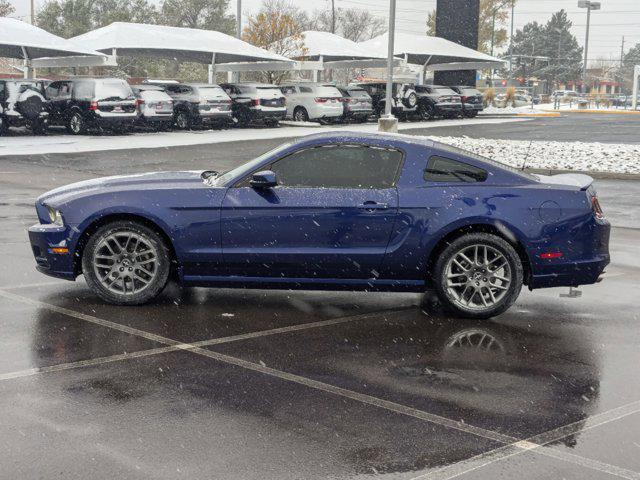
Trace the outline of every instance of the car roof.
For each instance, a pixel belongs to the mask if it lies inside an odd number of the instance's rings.
[[[425,137],[412,135],[408,135],[393,133],[383,133],[379,132],[373,133],[358,132],[352,131],[337,132],[325,132],[313,134],[302,137],[294,141],[295,144],[304,143],[314,143],[318,141],[324,140],[336,143],[356,143],[361,142],[392,147],[398,147],[402,145],[419,145],[427,147],[432,147],[436,145],[434,141]]]

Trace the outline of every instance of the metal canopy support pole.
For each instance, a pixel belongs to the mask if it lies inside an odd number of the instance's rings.
[[[212,85],[215,81],[216,71],[215,60],[216,62],[216,54],[214,51],[212,54],[211,64],[208,67],[208,83]]]
[[[21,48],[23,56],[23,77],[25,78],[29,78],[30,70],[30,60],[25,47],[21,45]]]
[[[319,64],[319,68],[314,70],[313,71],[313,76],[312,74],[313,82],[319,82],[320,80],[320,70],[324,70],[324,67],[323,56],[319,56],[318,62]]]
[[[422,84],[426,84],[426,76],[427,68],[432,57],[432,55],[430,55],[423,65],[422,72]]]
[[[242,34],[242,0],[237,0],[236,17],[236,37],[241,40]],[[232,78],[227,79],[236,83],[240,83],[240,71],[232,73]]]
[[[634,111],[637,109],[638,103],[638,94],[640,74],[640,65],[636,65],[634,68],[633,92],[632,95],[632,108]]]
[[[395,27],[396,7],[396,0],[390,0],[389,22],[388,39],[387,70],[386,96],[385,99],[385,113],[384,117],[379,119],[379,131],[397,132],[397,120],[392,114],[393,84],[394,54]]]

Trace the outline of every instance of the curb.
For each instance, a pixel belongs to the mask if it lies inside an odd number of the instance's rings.
[[[570,173],[578,173],[587,175],[597,180],[617,180],[636,181],[640,181],[640,174],[630,173],[603,172],[593,171],[565,170],[543,169],[527,168],[524,170],[530,173],[534,173],[546,175],[550,175]]]
[[[483,119],[492,118],[527,118],[550,117],[558,117],[562,116],[561,113],[555,112],[547,112],[543,113],[511,113],[499,114],[501,113],[493,114],[479,114],[477,118],[485,118]]]
[[[558,112],[564,113],[571,113],[594,114],[603,114],[626,115],[640,115],[640,111],[626,110],[596,110],[582,109],[584,110],[576,109],[569,109],[567,110],[561,110]],[[557,112],[559,111],[547,110],[543,110],[546,112]]]

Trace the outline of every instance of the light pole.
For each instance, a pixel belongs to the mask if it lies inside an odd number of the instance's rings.
[[[598,10],[601,8],[601,4],[602,3],[588,0],[578,0],[578,8],[587,8],[587,17],[586,30],[584,51],[584,55],[582,77],[582,93],[586,93],[587,72],[588,50],[589,35],[590,23],[590,14],[591,10]]]
[[[237,0],[236,17],[236,37],[241,40],[242,34],[242,0]],[[234,82],[239,83],[240,81],[240,72],[234,72],[232,76]]]
[[[397,120],[392,113],[393,85],[394,51],[395,24],[396,8],[396,0],[390,0],[389,20],[388,39],[387,74],[385,105],[385,115],[379,119],[378,125],[380,131],[395,132],[397,131]]]

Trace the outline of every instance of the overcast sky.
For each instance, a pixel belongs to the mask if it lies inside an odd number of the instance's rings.
[[[640,0],[601,0],[602,10],[592,12],[589,51],[590,60],[602,57],[619,59],[622,37],[625,36],[625,50],[640,42]],[[562,8],[568,11],[569,17],[573,24],[573,32],[582,46],[584,41],[586,18],[586,10],[577,8],[577,0],[517,0],[515,11],[515,29],[520,28],[528,22],[535,20],[542,23],[546,22],[552,13]],[[424,33],[427,13],[436,7],[436,0],[397,0],[397,27],[400,32]],[[378,16],[386,18],[390,0],[335,0],[336,7],[365,9]],[[294,4],[309,11],[323,7],[329,8],[331,4],[330,0],[289,0]],[[263,0],[242,0],[243,16],[257,12]],[[16,8],[15,16],[24,17],[29,13],[29,0],[11,0]],[[234,13],[237,0],[231,0],[230,7]],[[44,4],[46,0],[36,0],[36,5]]]

